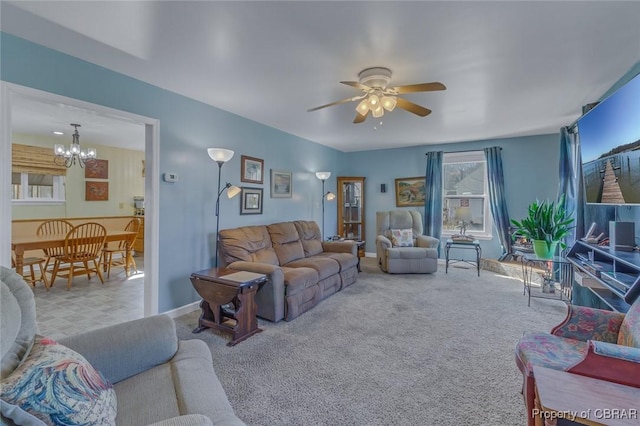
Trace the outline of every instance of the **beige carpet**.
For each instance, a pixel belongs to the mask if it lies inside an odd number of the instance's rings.
[[[524,408],[520,393],[521,376],[514,362],[514,346],[525,330],[547,331],[563,319],[567,308],[562,301],[533,299],[530,308],[522,291],[522,282],[484,270],[478,278],[474,269],[454,265],[446,275],[443,266],[433,275],[389,275],[379,272],[374,259],[366,258],[357,283],[323,301],[310,311],[290,322],[273,323],[260,321],[263,332],[231,348],[226,346],[228,339],[210,330],[195,335],[190,332],[196,327],[198,312],[177,318],[178,334],[181,339],[197,338],[205,341],[211,349],[215,369],[238,416],[249,425],[525,425]]]

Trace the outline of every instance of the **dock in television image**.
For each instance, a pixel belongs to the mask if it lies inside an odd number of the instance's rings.
[[[582,158],[582,164],[587,203],[592,204],[625,205],[640,205],[640,74],[630,81],[604,100],[578,120],[578,132]]]

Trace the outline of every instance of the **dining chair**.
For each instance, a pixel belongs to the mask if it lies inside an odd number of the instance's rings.
[[[39,225],[36,231],[36,235],[39,237],[50,235],[67,235],[68,233],[73,227],[72,223],[62,219],[52,219],[45,221]],[[51,261],[63,254],[64,248],[61,246],[59,247],[48,248],[43,250],[46,258],[45,270],[48,270]]]
[[[42,257],[27,257],[23,259],[23,271],[17,271],[23,278],[25,281],[29,283],[34,287],[38,281],[42,281],[47,291],[49,290],[49,283],[46,276],[45,271],[45,267],[46,259]],[[39,276],[37,277],[35,273],[34,265],[38,265],[39,269]],[[15,260],[12,254],[11,262],[14,269],[16,266]],[[27,276],[24,272],[24,267],[29,267],[29,273]]]
[[[95,222],[89,222],[73,227],[66,236],[62,255],[56,256],[51,280],[51,285],[53,285],[57,276],[68,276],[68,281],[67,286],[69,291],[74,276],[86,273],[88,278],[91,279],[91,272],[95,272],[98,276],[102,284],[104,284],[103,276],[100,267],[100,260],[107,232],[105,227]],[[67,262],[69,266],[61,270],[60,265]],[[93,266],[89,266],[89,262],[92,262]],[[75,265],[81,263],[82,267]]]
[[[138,231],[141,225],[141,222],[139,218],[133,218],[126,226],[124,231],[135,233],[129,236],[112,247],[108,247],[102,251],[107,267],[107,277],[110,277],[110,271],[112,266],[115,267],[124,266],[125,275],[128,277],[129,269],[133,265],[133,270],[137,272],[137,267],[133,255],[133,247],[136,240]],[[114,254],[119,254],[119,257],[113,257]]]

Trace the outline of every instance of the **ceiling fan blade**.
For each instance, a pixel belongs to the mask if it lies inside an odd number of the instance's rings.
[[[359,82],[353,81],[341,81],[340,83],[354,87],[364,91],[367,92],[372,88]]]
[[[428,115],[432,112],[430,109],[423,107],[414,103],[398,97],[396,106],[419,116],[424,117]]]
[[[409,85],[394,87],[390,89],[400,94],[407,93],[422,92],[444,90],[446,90],[446,88],[442,83],[438,82],[432,82],[430,83],[425,83]]]
[[[361,98],[360,96],[355,96],[357,97],[352,97],[333,102],[328,104],[309,109],[306,111],[310,112],[318,110],[324,108],[349,102],[351,102],[357,100]]]
[[[356,117],[355,117],[353,122],[354,124],[361,123],[365,121],[367,115],[363,115],[359,113],[357,113]]]

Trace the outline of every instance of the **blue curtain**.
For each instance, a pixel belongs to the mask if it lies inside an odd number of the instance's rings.
[[[501,157],[501,147],[491,147],[483,149],[487,162],[487,167],[489,198],[490,207],[499,240],[501,244],[502,254],[499,258],[501,261],[511,254],[511,246],[510,221],[504,191],[504,178],[503,167]]]
[[[443,165],[443,151],[427,152],[427,161],[425,178],[426,188],[425,208],[423,217],[424,223],[424,234],[440,239],[442,230],[442,209],[443,187],[442,183]]]
[[[562,194],[565,194],[566,209],[572,213],[575,227],[565,239],[565,242],[569,248],[574,244],[577,238],[583,236],[585,231],[584,220],[584,215],[585,211],[584,206],[585,201],[581,166],[581,157],[576,134],[571,132],[569,128],[564,127],[560,129],[560,151],[558,200]]]

